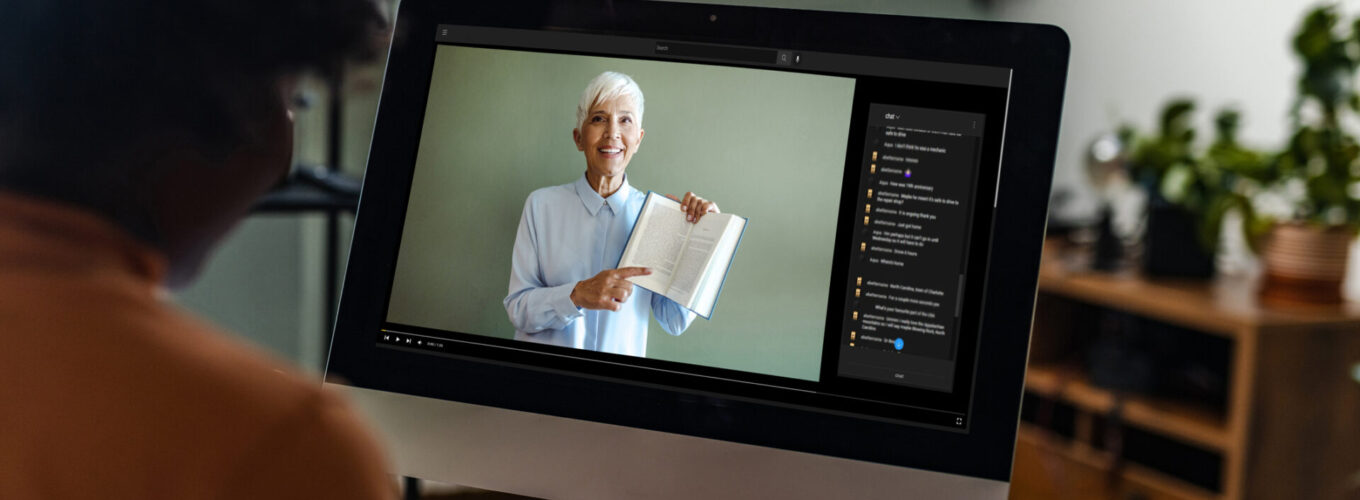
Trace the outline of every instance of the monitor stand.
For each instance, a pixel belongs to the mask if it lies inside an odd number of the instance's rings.
[[[1008,496],[1009,483],[695,437],[386,392],[327,383],[345,394],[371,421],[386,445],[396,474],[542,498],[630,499],[635,498],[900,498],[904,497],[1004,499]]]

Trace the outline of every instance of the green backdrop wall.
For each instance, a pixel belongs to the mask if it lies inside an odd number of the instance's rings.
[[[671,337],[652,321],[646,357],[811,380],[818,379],[835,226],[854,85],[850,79],[772,71],[636,60],[442,46],[438,49],[388,314],[391,322],[510,338],[514,333],[501,302],[507,293],[511,251],[524,200],[533,189],[575,181],[585,170],[584,158],[571,141],[577,101],[587,82],[604,70],[622,71],[636,79],[645,94],[644,138],[626,171],[635,188],[680,195],[689,189],[718,203],[723,211],[748,217],[750,221],[711,322],[700,318],[681,336]]]

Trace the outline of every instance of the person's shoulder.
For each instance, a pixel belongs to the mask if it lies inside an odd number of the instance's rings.
[[[551,208],[552,205],[569,202],[574,199],[578,198],[576,191],[575,182],[572,182],[563,184],[539,188],[531,192],[526,199],[526,207],[538,207]]]
[[[305,405],[320,404],[323,398],[319,380],[309,378],[292,367],[289,362],[279,359],[257,347],[241,342],[229,334],[187,313],[169,307],[163,325],[173,328],[174,332],[158,331],[146,347],[147,355],[165,367],[172,367],[180,371],[178,375],[201,389],[205,397],[220,398],[224,407],[231,403],[237,416],[262,423],[296,414]]]
[[[393,491],[386,470],[384,452],[366,429],[362,421],[339,396],[327,391],[316,391],[293,411],[278,419],[260,434],[266,437],[245,450],[232,464],[224,498],[330,498],[380,499],[390,497]]]
[[[138,489],[142,471],[158,470],[167,491],[200,492],[246,485],[243,481],[284,488],[250,469],[259,463],[274,466],[278,472],[301,471],[300,477],[334,476],[339,484],[367,484],[368,491],[383,487],[382,454],[355,414],[337,396],[322,390],[320,380],[309,379],[280,361],[164,301],[149,298],[119,298],[94,287],[59,287],[74,304],[63,317],[20,318],[6,325],[35,334],[14,337],[11,352],[0,352],[0,373],[33,381],[26,387],[0,388],[0,405],[16,409],[6,417],[42,440],[25,440],[0,451],[0,463],[23,463],[37,456],[67,456],[66,467],[42,473],[57,484],[92,474],[121,478],[107,487]],[[116,461],[88,459],[90,442],[119,452]],[[275,448],[294,463],[271,462]],[[74,418],[49,418],[56,414],[78,416]],[[349,494],[334,498],[362,498]]]
[[[7,331],[29,331],[31,335],[13,336],[12,349],[0,356],[0,363],[21,361],[38,375],[60,375],[63,381],[79,391],[57,391],[47,394],[45,403],[59,405],[75,403],[90,406],[90,410],[124,417],[131,423],[149,413],[190,419],[215,415],[257,418],[284,412],[319,389],[319,383],[311,383],[285,363],[186,312],[155,292],[152,285],[119,273],[105,272],[96,279],[73,273],[21,274],[13,278],[27,293],[6,295],[0,302],[0,322]]]
[[[193,340],[165,350],[162,361],[186,369],[177,376],[192,380],[200,399],[200,410],[191,410],[180,417],[202,424],[238,428],[238,432],[199,429],[213,432],[217,439],[208,439],[223,456],[224,466],[237,481],[227,488],[239,488],[237,497],[252,497],[254,493],[274,494],[300,485],[299,497],[326,491],[325,497],[385,497],[384,454],[354,410],[338,395],[322,389],[320,381],[301,374],[286,363],[253,346],[236,341],[221,330],[180,311],[171,311],[171,323],[178,323]]]
[[[644,202],[648,196],[650,191],[633,187],[629,194],[629,201],[637,203]]]
[[[560,198],[565,197],[576,196],[575,181],[567,183],[539,188],[530,193],[529,199]]]
[[[384,479],[383,453],[356,413],[340,396],[323,389],[319,380],[305,376],[285,362],[253,346],[236,341],[226,333],[186,313],[172,310],[167,324],[175,326],[188,342],[172,342],[157,353],[157,363],[176,368],[177,374],[197,395],[197,401],[181,400],[179,406],[187,408],[178,418],[199,424],[200,446],[213,446],[221,456],[229,476],[243,480],[234,482],[245,493],[266,487],[273,491],[289,488],[288,484],[309,485],[309,493],[324,491],[337,493],[336,498],[376,498],[383,495]],[[328,487],[315,486],[323,482],[331,483]],[[166,399],[175,395],[161,394]]]

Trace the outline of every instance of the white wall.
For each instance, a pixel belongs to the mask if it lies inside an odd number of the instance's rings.
[[[1124,1],[1002,0],[988,17],[1001,20],[1054,24],[1066,30],[1073,46],[1056,169],[1055,189],[1072,189],[1079,202],[1054,216],[1084,218],[1094,212],[1094,199],[1085,189],[1084,152],[1091,139],[1101,130],[1108,130],[1125,121],[1151,132],[1160,107],[1171,96],[1194,96],[1200,105],[1201,139],[1212,137],[1211,119],[1217,108],[1230,103],[1244,112],[1242,136],[1248,143],[1264,147],[1278,147],[1287,138],[1289,113],[1298,66],[1288,46],[1299,18],[1314,2],[1294,0],[1158,0]]]

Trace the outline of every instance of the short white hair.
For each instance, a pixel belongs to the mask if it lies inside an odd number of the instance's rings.
[[[581,96],[576,113],[576,124],[578,129],[584,124],[591,108],[597,104],[606,101],[622,96],[630,96],[636,104],[636,119],[639,125],[642,121],[644,106],[644,99],[642,91],[636,82],[628,75],[612,71],[606,71],[592,79],[587,85]]]

